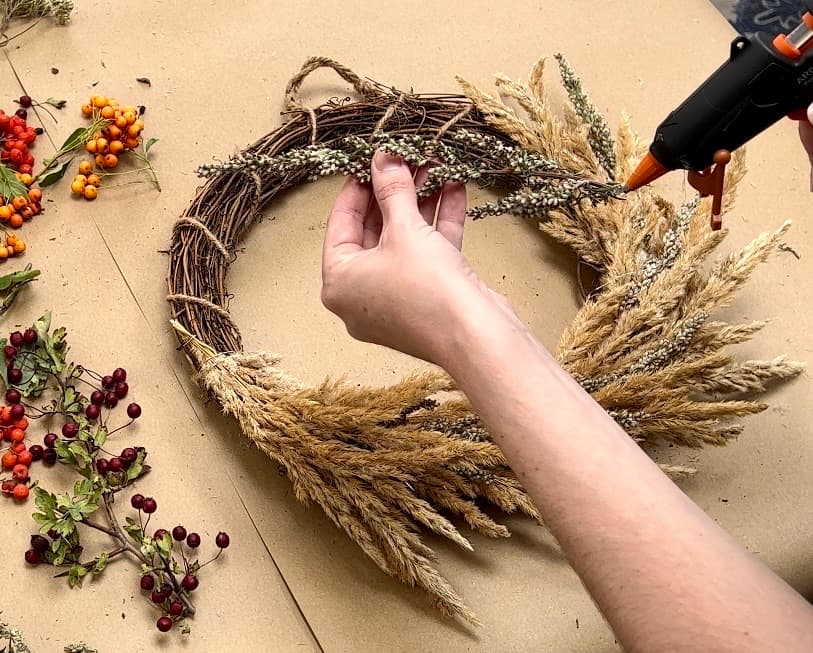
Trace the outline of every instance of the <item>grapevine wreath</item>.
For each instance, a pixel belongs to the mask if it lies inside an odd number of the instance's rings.
[[[287,119],[283,125],[230,159],[201,166],[198,173],[207,179],[172,232],[168,286],[173,325],[198,381],[224,411],[238,419],[245,434],[271,459],[283,466],[300,501],[314,502],[386,573],[428,592],[442,612],[476,623],[476,618],[435,566],[433,552],[420,537],[421,529],[444,536],[470,551],[471,545],[451,520],[462,518],[474,532],[497,538],[510,532],[480,509],[483,502],[539,520],[538,513],[466,399],[452,392],[441,402],[437,393],[455,390],[453,382],[440,371],[427,371],[385,388],[362,388],[332,379],[310,388],[282,370],[278,355],[243,351],[239,329],[228,313],[225,277],[242,237],[280,192],[337,172],[369,181],[370,157],[378,147],[401,156],[414,166],[432,165],[428,180],[417,192],[424,197],[440,191],[445,180],[474,182],[502,193],[500,199],[468,210],[474,219],[511,212],[537,221],[542,232],[573,249],[582,265],[593,269],[598,280],[558,344],[557,359],[641,446],[667,442],[686,447],[725,444],[743,430],[733,419],[764,410],[766,405],[752,399],[770,381],[798,375],[803,366],[780,357],[770,361],[738,361],[726,348],[751,338],[765,323],[729,324],[711,317],[780,245],[787,223],[705,269],[703,264],[726,235],[709,227],[709,202],[697,199],[677,208],[648,188],[624,197],[620,184],[641,155],[640,144],[624,120],[615,140],[566,61],[557,54],[562,83],[572,103],[556,116],[543,90],[543,62],[537,63],[525,85],[498,75],[493,96],[459,79],[464,95],[427,95],[403,92],[366,80],[331,59],[311,58],[286,86]],[[359,101],[334,99],[315,109],[300,105],[297,94],[305,78],[319,67],[330,67],[355,88]],[[745,169],[742,156],[735,156],[727,171],[726,211]],[[673,477],[695,473],[693,469],[662,465]]]

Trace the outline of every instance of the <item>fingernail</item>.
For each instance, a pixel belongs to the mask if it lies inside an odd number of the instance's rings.
[[[399,169],[403,164],[402,159],[381,150],[378,150],[374,157],[374,164],[377,170],[382,171],[389,171]]]

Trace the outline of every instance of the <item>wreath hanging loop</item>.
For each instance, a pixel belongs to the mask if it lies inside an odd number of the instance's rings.
[[[351,69],[330,58],[314,56],[307,59],[299,71],[291,77],[285,89],[285,107],[287,111],[304,110],[305,106],[300,102],[299,93],[302,84],[309,75],[320,68],[329,68],[333,70],[343,79],[352,85],[357,94],[364,99],[371,99],[381,93],[376,85],[362,78]]]
[[[568,246],[597,276],[595,287],[560,340],[556,358],[634,439],[643,445],[667,441],[685,447],[726,444],[743,430],[730,420],[764,410],[766,405],[748,396],[764,391],[768,382],[797,375],[803,366],[780,357],[767,361],[739,361],[725,348],[751,338],[765,323],[730,324],[710,318],[781,243],[787,224],[725,257],[708,272],[703,264],[726,234],[708,229],[709,201],[692,201],[679,209],[647,188],[622,199],[616,179],[626,178],[640,156],[640,144],[625,120],[615,140],[565,60],[557,55],[562,81],[573,105],[558,119],[543,92],[543,61],[536,64],[526,84],[498,75],[496,97],[459,79],[465,95],[425,95],[403,92],[365,80],[346,67],[324,57],[311,57],[285,87],[287,122],[230,159],[202,165],[198,172],[206,181],[172,231],[168,285],[173,327],[201,385],[263,453],[285,469],[299,500],[316,503],[386,573],[426,591],[443,612],[477,623],[476,617],[435,566],[433,551],[419,535],[423,530],[450,539],[467,551],[473,546],[452,521],[462,519],[474,532],[490,537],[508,537],[509,531],[483,510],[483,502],[536,519],[540,516],[480,420],[446,375],[432,369],[381,389],[328,380],[312,388],[285,372],[275,354],[243,351],[239,329],[229,315],[226,274],[242,237],[279,193],[339,172],[368,182],[371,156],[380,147],[416,166],[429,166],[428,178],[417,194],[431,196],[448,181],[476,183],[503,193],[498,199],[468,210],[474,220],[510,212],[538,222],[542,232]],[[321,67],[332,68],[361,95],[359,102],[331,101],[313,109],[300,106],[299,90],[307,75]],[[726,212],[744,172],[743,157],[735,157],[727,171]],[[661,465],[673,477],[695,472],[679,465]]]

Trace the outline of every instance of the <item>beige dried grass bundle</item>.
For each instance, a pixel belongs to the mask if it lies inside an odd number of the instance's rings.
[[[282,126],[229,161],[201,168],[208,179],[173,231],[168,282],[174,329],[195,371],[195,379],[266,455],[284,467],[300,501],[314,502],[385,572],[430,594],[441,611],[477,623],[477,619],[435,567],[433,553],[419,533],[429,531],[472,549],[453,521],[462,519],[473,531],[489,537],[508,537],[509,531],[481,510],[481,501],[539,520],[539,515],[465,398],[436,401],[439,392],[456,390],[448,376],[432,371],[409,377],[388,388],[362,388],[330,380],[309,388],[281,369],[279,356],[242,352],[239,331],[227,311],[225,277],[241,237],[280,191],[336,171],[363,177],[374,147],[385,147],[416,163],[439,160],[439,178],[475,180],[506,189],[503,200],[471,210],[477,218],[509,209],[538,220],[542,231],[572,248],[598,275],[598,285],[561,339],[557,354],[561,363],[634,438],[643,444],[666,441],[688,447],[725,444],[743,428],[730,420],[765,409],[766,405],[753,399],[769,382],[798,375],[803,366],[780,357],[770,361],[740,361],[726,347],[752,337],[765,323],[733,325],[711,319],[779,244],[787,224],[720,260],[709,273],[702,266],[726,234],[709,230],[707,201],[676,208],[647,188],[619,201],[616,179],[625,177],[640,154],[640,145],[625,119],[615,142],[564,59],[559,58],[560,73],[574,106],[557,119],[543,91],[543,62],[535,67],[526,85],[498,76],[497,95],[490,95],[460,79],[465,96],[408,94],[367,81],[330,59],[312,58],[287,86],[288,119]],[[333,100],[314,110],[297,105],[297,90],[307,75],[322,65],[335,69],[362,97],[356,102]],[[745,171],[741,156],[728,169],[728,187],[733,190]],[[691,468],[662,466],[673,477],[694,473]],[[509,101],[528,114],[522,120]]]

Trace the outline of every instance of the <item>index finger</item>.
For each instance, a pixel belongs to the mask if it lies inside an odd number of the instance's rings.
[[[328,218],[323,251],[323,264],[327,265],[342,255],[362,250],[364,231],[364,224],[371,197],[371,191],[368,185],[364,185],[351,176],[345,183],[336,200]]]

